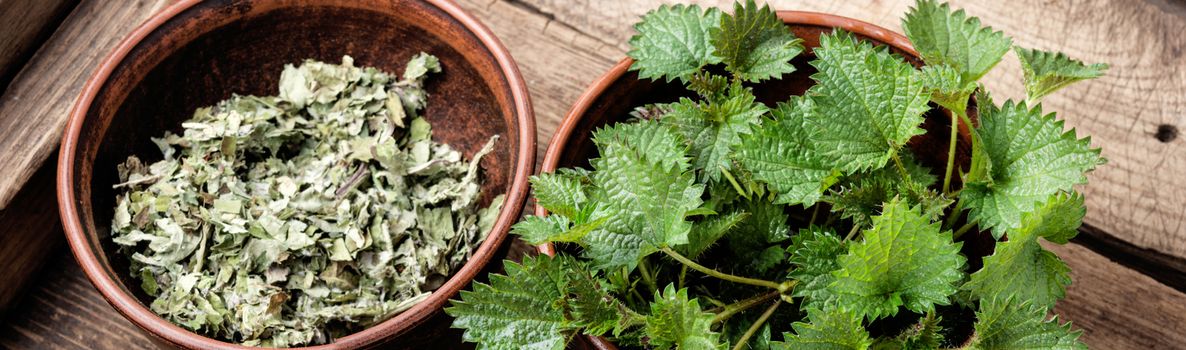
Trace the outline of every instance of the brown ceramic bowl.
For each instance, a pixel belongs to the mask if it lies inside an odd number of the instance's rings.
[[[490,261],[502,245],[511,224],[519,217],[527,193],[527,178],[534,166],[535,124],[527,89],[511,56],[488,29],[450,0],[221,0],[207,1],[187,0],[171,6],[139,27],[106,59],[86,85],[73,110],[61,146],[58,170],[58,200],[69,244],[87,276],[110,304],[135,324],[172,345],[200,349],[235,348],[239,346],[194,334],[157,316],[144,305],[150,300],[130,276],[128,260],[109,239],[115,194],[111,185],[117,182],[116,164],[130,156],[161,157],[149,139],[170,130],[176,132],[194,110],[239,94],[274,95],[282,66],[309,58],[338,63],[343,55],[353,56],[358,66],[373,66],[389,72],[401,72],[406,61],[421,50],[438,56],[445,71],[427,81],[430,98],[425,115],[433,126],[435,138],[472,156],[493,134],[501,135],[497,149],[480,162],[485,174],[482,205],[487,205],[495,195],[506,194],[506,201],[492,232],[463,267],[422,303],[386,321],[317,348],[356,348],[372,346],[406,334],[435,314]]]
[[[634,107],[652,103],[674,102],[681,97],[693,97],[681,84],[639,79],[637,73],[628,70],[634,60],[625,58],[588,88],[569,111],[550,141],[540,172],[550,172],[567,167],[589,167],[589,159],[597,157],[597,150],[591,138],[593,131],[606,125],[626,120]],[[758,100],[768,105],[787,100],[788,96],[802,94],[815,83],[809,76],[817,71],[807,63],[815,58],[812,49],[819,46],[819,37],[837,28],[841,28],[877,45],[885,45],[918,68],[924,64],[905,36],[869,23],[849,18],[819,13],[792,11],[779,11],[778,15],[797,37],[804,40],[805,52],[791,62],[798,70],[777,80],[765,82],[754,87]],[[923,127],[928,132],[911,140],[908,145],[923,164],[939,169],[946,165],[948,140],[951,125],[949,112],[936,108],[928,112]],[[969,160],[970,142],[967,127],[961,124],[961,137],[957,145],[957,163],[966,165]],[[575,345],[598,349],[618,349],[613,344],[601,337],[585,337]],[[555,247],[549,244],[537,247],[541,253],[551,255],[555,253]],[[536,205],[534,215],[547,215],[547,211]],[[967,111],[975,121],[975,106],[973,101]]]

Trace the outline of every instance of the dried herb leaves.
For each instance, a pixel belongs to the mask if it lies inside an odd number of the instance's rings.
[[[432,142],[430,124],[417,115],[426,105],[425,77],[442,69],[436,58],[423,52],[410,60],[402,79],[373,68],[356,68],[348,55],[339,66],[310,60],[297,67],[286,65],[280,80],[278,97],[235,96],[212,107],[198,109],[179,135],[169,132],[155,139],[164,159],[147,165],[134,155],[120,165],[112,236],[132,260],[132,272],[142,283],[143,290],[154,298],[150,309],[174,323],[209,336],[250,345],[280,347],[322,343],[379,322],[422,301],[465,261],[490,229],[501,205],[501,195],[488,208],[479,209],[479,159],[493,149],[497,135],[469,160],[448,145]]]

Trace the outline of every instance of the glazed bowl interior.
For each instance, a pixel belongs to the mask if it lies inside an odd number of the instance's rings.
[[[332,346],[361,346],[401,334],[433,314],[486,264],[501,244],[511,223],[519,216],[526,191],[526,178],[533,166],[535,128],[526,89],[509,55],[488,30],[447,0],[433,1],[394,0],[316,1],[218,0],[214,1],[187,1],[169,8],[136,31],[108,59],[89,83],[74,110],[63,144],[59,168],[59,199],[71,247],[88,276],[113,306],[139,326],[174,344],[197,348],[228,345],[183,330],[152,314],[145,306],[152,301],[141,289],[139,282],[129,276],[129,261],[109,238],[115,195],[112,185],[118,182],[116,166],[132,154],[149,163],[161,159],[160,151],[149,139],[170,131],[177,133],[196,108],[211,105],[234,95],[275,95],[282,66],[312,59],[338,64],[344,54],[353,57],[356,66],[372,66],[398,75],[412,56],[422,51],[439,57],[444,72],[430,76],[425,85],[430,99],[423,114],[432,126],[434,140],[449,144],[469,158],[493,135],[501,136],[494,151],[481,160],[484,179],[480,204],[485,207],[499,193],[508,197],[491,234],[475,252],[473,257],[427,300],[392,319],[336,341]]]

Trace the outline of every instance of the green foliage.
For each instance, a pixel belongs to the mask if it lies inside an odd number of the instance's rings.
[[[944,338],[941,333],[942,329],[940,325],[941,319],[932,312],[927,314],[919,323],[905,331],[898,338],[902,346],[902,350],[915,350],[938,349],[942,343]]]
[[[876,48],[841,29],[834,33],[820,37],[820,47],[813,50],[818,59],[810,63],[819,71],[811,76],[818,83],[808,91],[816,103],[809,121],[811,128],[817,131],[813,138],[817,149],[821,149],[842,171],[851,172],[882,167],[911,138],[924,132],[919,126],[923,120],[922,113],[928,109],[927,98],[922,85],[913,67],[883,48]]]
[[[990,180],[980,180],[967,183],[960,197],[970,209],[969,219],[978,221],[981,228],[990,229],[998,238],[1008,230],[1020,226],[1022,214],[1033,210],[1037,205],[1057,192],[1071,190],[1073,186],[1088,181],[1084,174],[1104,162],[1099,149],[1091,148],[1089,138],[1079,139],[1073,130],[1064,132],[1063,122],[1055,119],[1053,113],[1043,115],[1040,107],[1029,108],[1023,103],[1009,102],[999,108],[985,105],[980,116],[981,124],[977,129],[984,142],[983,147],[991,163]]]
[[[752,200],[740,200],[733,205],[738,210],[750,214],[724,237],[730,252],[735,256],[746,256],[750,258],[739,262],[734,265],[763,274],[782,263],[786,261],[785,250],[781,244],[792,236],[788,224],[789,219],[784,211],[785,207],[765,200],[754,199]]]
[[[718,215],[701,222],[694,224],[689,237],[689,244],[678,247],[680,252],[690,258],[696,258],[714,244],[722,237],[748,218],[750,214],[743,211],[734,211],[727,214]]]
[[[1053,307],[1056,301],[1065,297],[1065,287],[1071,283],[1069,269],[1063,261],[1040,245],[1038,239],[1043,238],[1054,243],[1063,244],[1075,236],[1085,213],[1082,196],[1077,194],[1068,195],[1061,193],[1053,196],[1041,207],[1032,212],[1023,215],[1021,227],[1010,232],[1008,241],[998,243],[994,254],[984,258],[984,267],[971,275],[971,279],[965,287],[980,299],[1005,299],[1016,296],[1022,300],[1030,300],[1034,305],[1048,308]]]
[[[816,136],[809,122],[810,115],[815,107],[810,98],[792,98],[791,102],[780,104],[771,113],[773,120],[767,120],[751,135],[744,137],[736,153],[737,159],[750,171],[754,174],[754,178],[767,184],[773,192],[778,193],[775,202],[792,205],[797,204],[812,205],[818,200],[823,192],[834,183],[839,175],[839,171],[833,168],[833,164],[812,141]]]
[[[570,218],[576,218],[587,198],[580,178],[573,175],[553,173],[545,173],[533,176],[530,180],[534,194],[537,200],[536,204],[542,206],[552,212]]]
[[[802,230],[792,238],[792,246],[788,249],[790,254],[788,260],[794,267],[787,276],[799,282],[791,296],[802,298],[801,308],[822,308],[828,303],[835,300],[835,295],[827,289],[836,280],[832,273],[840,268],[837,257],[847,252],[847,246],[835,233],[819,227],[812,227]]]
[[[903,30],[927,65],[945,66],[953,68],[960,75],[958,80],[966,85],[976,81],[1000,62],[1012,45],[1012,40],[1000,32],[988,27],[982,27],[978,18],[967,16],[963,10],[952,11],[948,4],[940,4],[934,0],[918,0],[902,22]]]
[[[526,257],[522,264],[506,261],[506,275],[490,275],[490,284],[474,283],[472,291],[461,291],[460,300],[456,300],[444,311],[454,318],[453,327],[465,329],[464,340],[479,343],[478,349],[563,349],[569,338],[584,326],[603,331],[618,324],[623,316],[615,305],[601,302],[605,295],[600,286],[602,282],[583,272],[579,262],[568,256],[550,257]]]
[[[598,204],[593,216],[613,218],[586,236],[586,244],[591,247],[589,251],[599,267],[634,266],[639,259],[664,247],[686,244],[692,223],[685,219],[686,213],[700,206],[704,186],[696,183],[687,163],[679,137],[668,128],[654,121],[643,121],[635,124],[619,124],[597,131],[594,136],[602,157],[591,160],[594,171],[591,176]],[[598,251],[599,247],[615,247],[615,252]]]
[[[1014,50],[1020,59],[1024,75],[1027,96],[1027,100],[1036,102],[1047,95],[1071,84],[1079,81],[1101,77],[1110,65],[1101,63],[1087,65],[1081,61],[1073,59],[1062,53],[1055,53],[1015,47]]]
[[[651,314],[646,320],[646,330],[651,345],[656,349],[670,349],[674,348],[691,350],[708,349],[724,349],[726,345],[720,342],[720,334],[711,330],[714,314],[702,311],[697,300],[693,298],[689,300],[686,288],[677,290],[673,285],[669,285],[661,292],[656,292],[654,300],[651,304]]]
[[[733,162],[729,157],[745,135],[750,133],[752,128],[760,122],[761,118],[768,110],[764,105],[755,102],[755,98],[750,90],[734,83],[720,99],[699,103],[690,99],[685,98],[671,105],[671,112],[661,120],[672,124],[690,144],[694,168],[703,172],[705,177],[709,182],[719,180],[723,171],[731,171]]]
[[[907,176],[903,177],[903,173],[894,168],[889,167],[851,175],[841,180],[835,188],[823,199],[832,205],[831,210],[840,214],[841,218],[850,219],[857,226],[866,227],[871,225],[871,218],[879,213],[883,204],[898,196],[902,197],[910,206],[919,206],[924,216],[930,220],[938,220],[943,214],[945,210],[953,201],[931,189],[938,179],[930,173],[930,169],[920,164],[910,156],[903,155],[902,159]]]
[[[1070,324],[1059,324],[1057,317],[1047,321],[1045,309],[1017,299],[988,299],[982,301],[976,315],[975,332],[972,343],[967,349],[975,350],[1047,349],[1052,350],[1086,350],[1087,346],[1078,340],[1082,331],[1072,331]]]
[[[841,30],[821,36],[812,61],[814,86],[779,103],[766,90],[760,103],[753,90],[795,71],[790,63],[805,49],[769,8],[749,0],[735,5],[732,14],[691,6],[663,6],[642,17],[630,54],[640,78],[681,82],[687,92],[635,108],[625,120],[593,132],[598,154],[587,168],[565,169],[531,178],[537,201],[551,215],[525,218],[511,231],[532,244],[557,243],[561,258],[531,258],[465,293],[451,310],[467,338],[493,348],[554,348],[578,333],[606,336],[619,345],[651,349],[885,349],[932,349],[969,343],[971,349],[1076,348],[1082,345],[1068,326],[1045,320],[1045,311],[1063,296],[1070,281],[1066,265],[1039,242],[1062,244],[1073,238],[1084,217],[1084,199],[1072,188],[1087,181],[1084,174],[1103,162],[1100,153],[1050,114],[1012,101],[999,108],[979,81],[1012,46],[1012,40],[959,10],[933,0],[919,0],[902,24],[927,66],[916,67],[888,49]],[[961,251],[963,234],[977,229],[1007,236],[976,271],[966,271],[968,258]],[[932,103],[952,111],[951,122],[975,126],[969,130],[939,123],[942,134],[919,138]],[[1041,62],[1027,77],[1042,80],[1043,91],[1078,73]],[[931,150],[936,140],[960,140],[958,133],[969,132],[970,144]],[[958,152],[971,154],[971,163],[944,164]],[[1025,61],[1055,61],[1018,49]],[[951,310],[981,308],[974,320]],[[944,339],[959,336],[975,322],[973,339]]]
[[[958,70],[949,66],[942,65],[924,66],[919,73],[925,89],[930,93],[931,100],[937,104],[952,111],[962,111],[966,109],[969,97],[977,88],[975,81],[970,82],[964,81]]]
[[[752,82],[778,77],[796,70],[789,61],[803,51],[801,40],[797,39],[770,8],[766,4],[759,8],[753,0],[749,0],[744,4],[735,2],[733,14],[722,16],[719,28],[710,29],[711,42],[716,48],[714,55],[721,58],[727,70],[739,79]]]
[[[643,79],[656,79],[663,78],[669,81],[678,79],[686,82],[705,65],[721,62],[721,58],[715,55],[709,32],[718,26],[721,20],[721,12],[714,8],[703,10],[695,5],[665,5],[647,13],[638,24],[634,27],[638,33],[629,40],[632,50],[627,54],[636,61],[630,68],[639,72],[639,77]]]
[[[784,333],[784,342],[772,342],[772,349],[781,350],[862,350],[867,349],[872,345],[873,341],[861,324],[862,318],[859,314],[839,309],[832,309],[824,311],[808,309],[808,319],[810,323],[797,322],[793,324],[794,334]]]
[[[881,215],[873,218],[873,228],[863,232],[863,241],[850,246],[848,253],[837,258],[841,269],[834,272],[836,281],[831,287],[841,307],[849,308],[872,320],[895,315],[902,306],[914,312],[930,312],[936,304],[943,305],[948,304],[948,297],[956,292],[955,282],[964,277],[962,270],[966,259],[959,252],[960,244],[952,242],[950,232],[941,232],[939,223],[932,223],[924,217],[918,208],[913,208],[896,198],[885,204]]]

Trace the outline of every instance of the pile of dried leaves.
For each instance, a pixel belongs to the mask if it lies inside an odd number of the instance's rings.
[[[501,206],[501,196],[487,209],[478,209],[480,158],[492,150],[496,136],[469,161],[448,145],[432,142],[430,125],[417,115],[428,100],[422,84],[427,73],[441,71],[437,58],[421,53],[410,61],[401,79],[372,68],[356,68],[348,55],[339,66],[310,60],[298,67],[285,66],[276,97],[235,96],[212,107],[198,109],[179,135],[168,133],[155,139],[164,159],[147,165],[134,156],[118,167],[120,179],[113,223],[113,238],[132,259],[132,273],[142,281],[142,289],[155,298],[150,309],[172,322],[210,336],[250,345],[281,347],[323,343],[388,318],[427,298],[484,238]]]

